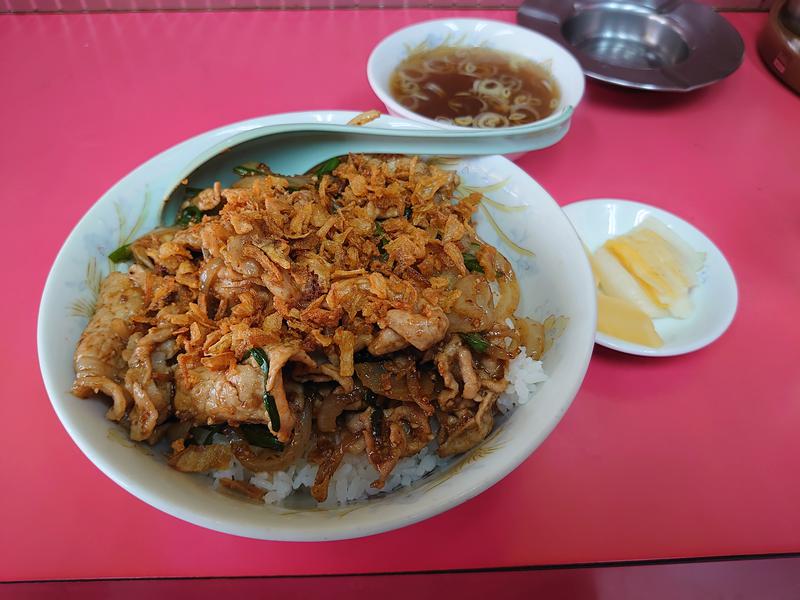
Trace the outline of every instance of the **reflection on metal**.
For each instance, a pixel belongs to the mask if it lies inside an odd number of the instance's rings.
[[[100,12],[200,10],[321,9],[392,8],[458,8],[481,9],[517,9],[521,0],[0,0],[0,13],[52,12],[61,13],[84,12]],[[767,10],[773,0],[702,0],[706,3],[723,10]]]
[[[668,0],[661,2],[594,0],[587,2],[567,2],[563,0],[525,0],[518,12],[519,24],[544,34],[574,53],[587,76],[626,87],[660,91],[685,92],[709,85],[730,75],[741,65],[745,44],[736,29],[713,8],[692,0]]]

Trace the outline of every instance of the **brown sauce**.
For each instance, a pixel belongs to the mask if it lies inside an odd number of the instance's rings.
[[[390,81],[390,94],[403,106],[425,117],[445,123],[469,127],[502,127],[522,125],[543,119],[552,114],[559,103],[560,92],[556,82],[543,67],[529,60],[513,54],[482,47],[461,47],[441,46],[433,49],[415,52],[401,63],[393,72]]]

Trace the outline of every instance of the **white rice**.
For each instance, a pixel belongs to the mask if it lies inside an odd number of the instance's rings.
[[[535,394],[540,383],[544,382],[547,378],[542,362],[529,358],[526,354],[526,349],[521,346],[519,355],[510,362],[508,376],[509,384],[506,390],[499,398],[497,404],[500,411],[504,414],[511,410],[515,406],[527,403]]]
[[[411,485],[421,478],[450,460],[439,458],[436,452],[437,445],[435,439],[416,455],[399,461],[381,491],[369,486],[379,475],[363,453],[357,456],[346,454],[341,464],[330,481],[328,499],[318,505],[322,507],[332,507]],[[283,472],[253,474],[247,471],[234,459],[228,469],[212,472],[217,486],[219,478],[230,478],[239,481],[246,481],[266,491],[264,502],[270,504],[280,503],[296,491],[308,494],[316,476],[318,466],[302,459]],[[517,405],[525,404],[535,395],[538,385],[547,379],[541,362],[530,359],[522,348],[520,354],[510,363],[508,375],[509,385],[498,401],[498,408],[504,415]]]

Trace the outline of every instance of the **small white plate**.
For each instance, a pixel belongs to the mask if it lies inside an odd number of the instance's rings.
[[[699,275],[699,283],[689,294],[696,308],[688,319],[665,318],[654,319],[654,325],[664,344],[659,348],[652,348],[629,342],[598,332],[596,336],[596,343],[612,349],[631,354],[654,357],[679,355],[697,350],[713,342],[724,333],[732,321],[737,308],[738,298],[737,284],[732,269],[722,253],[709,238],[691,224],[664,210],[637,202],[614,199],[596,199],[576,202],[562,208],[588,248],[593,252],[607,240],[630,230],[649,216],[659,219],[696,250],[706,254],[705,264]]]

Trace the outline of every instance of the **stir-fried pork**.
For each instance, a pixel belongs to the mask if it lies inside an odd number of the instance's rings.
[[[154,442],[166,433],[172,444],[171,465],[180,471],[197,472],[226,468],[234,457],[251,473],[284,470],[303,457],[318,466],[312,494],[319,501],[326,499],[328,484],[346,454],[365,454],[378,473],[372,487],[382,488],[400,459],[416,454],[434,440],[438,420],[438,454],[444,457],[464,452],[482,441],[492,429],[498,396],[505,389],[508,363],[519,352],[520,336],[511,319],[520,296],[509,262],[477,237],[471,220],[481,196],[457,194],[458,176],[416,158],[355,156],[329,162],[310,175],[283,177],[256,163],[236,167],[242,179],[226,190],[218,183],[186,199],[176,226],[155,229],[129,246],[135,262],[126,273],[111,273],[102,284],[96,310],[75,350],[75,395],[103,394],[114,401],[107,417],[128,425],[132,439]],[[258,499],[264,493],[246,483],[226,478],[220,485]]]

